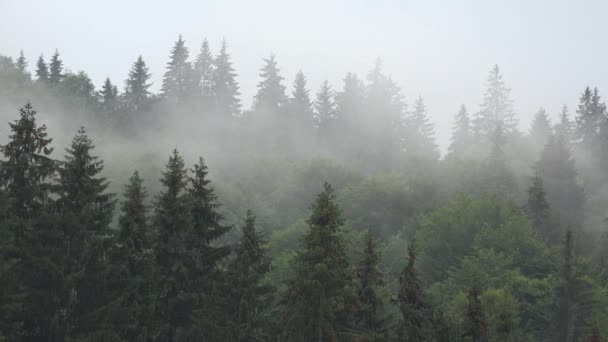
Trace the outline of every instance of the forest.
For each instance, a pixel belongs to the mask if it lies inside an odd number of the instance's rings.
[[[207,39],[194,49],[179,36],[169,51],[165,70],[151,71],[142,55],[133,60],[126,81],[107,80],[98,88],[85,71],[70,71],[58,50],[29,62],[23,55],[0,57],[0,341],[37,342],[328,341],[600,341],[608,336],[608,112],[597,88],[592,85],[571,96],[579,103],[575,109],[564,106],[556,122],[540,107],[530,127],[521,127],[506,80],[498,66],[490,66],[481,103],[454,108],[452,136],[448,147],[441,149],[423,97],[408,99],[378,59],[366,75],[346,74],[338,86],[325,81],[317,91],[310,90],[304,72],[297,73],[292,84],[286,82],[276,54],[262,59],[256,94],[249,109],[242,105],[238,77],[226,39],[213,52]],[[152,71],[163,76],[159,92],[152,92]]]

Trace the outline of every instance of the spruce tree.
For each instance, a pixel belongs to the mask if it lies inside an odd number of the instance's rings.
[[[497,125],[501,125],[505,135],[509,136],[517,131],[517,120],[512,109],[512,102],[510,98],[510,89],[506,87],[503,77],[497,64],[489,73],[487,81],[487,87],[481,107],[481,109],[473,121],[473,125],[475,134],[481,137],[492,137],[495,131]]]
[[[474,288],[469,289],[468,296],[468,302],[465,314],[463,328],[463,338],[465,341],[478,342],[488,341],[488,335],[487,330],[488,326],[483,307],[479,298],[480,293],[479,289],[474,287]]]
[[[336,201],[334,191],[329,184],[325,183],[323,192],[319,194],[312,207],[312,213],[307,222],[310,228],[303,238],[303,250],[299,252],[295,258],[294,265],[295,277],[289,282],[286,294],[286,306],[284,316],[285,335],[289,339],[299,341],[320,341],[346,339],[345,334],[351,324],[353,311],[352,305],[354,294],[351,285],[351,274],[343,242],[338,234],[343,223],[340,209]]]
[[[323,136],[327,137],[331,135],[331,131],[334,127],[335,115],[335,107],[333,90],[326,79],[322,84],[318,92],[317,92],[314,104],[315,114],[315,122],[317,127]]]
[[[130,106],[133,111],[138,111],[146,108],[146,107],[150,93],[148,89],[153,84],[149,83],[151,75],[148,68],[145,63],[142,56],[140,55],[132,66],[125,84],[125,89],[124,94],[127,105]]]
[[[404,147],[407,154],[411,161],[430,160],[437,160],[439,157],[438,147],[435,142],[434,135],[434,126],[429,120],[426,106],[422,97],[418,97],[414,105],[414,109],[409,114],[406,118],[405,123]]]
[[[227,42],[223,40],[220,50],[213,63],[212,80],[212,86],[211,86],[214,105],[218,114],[231,117],[240,115],[241,104],[239,98],[239,87],[236,78],[236,74],[232,65],[231,57],[227,50]]]
[[[251,341],[264,341],[269,339],[268,328],[270,322],[269,309],[271,305],[273,288],[269,285],[264,284],[264,278],[270,270],[270,258],[264,247],[264,241],[255,226],[255,218],[250,210],[248,209],[244,225],[241,230],[241,237],[234,249],[235,257],[231,261],[228,268],[228,285],[230,293],[228,306],[230,311],[229,321],[231,325],[231,340],[240,342]]]
[[[448,148],[448,154],[450,157],[459,158],[470,156],[470,151],[473,142],[472,137],[470,118],[465,106],[461,105],[459,112],[455,116],[452,131],[451,143]]]
[[[292,96],[290,100],[290,112],[296,122],[301,125],[302,128],[313,126],[313,105],[310,98],[309,91],[307,87],[307,81],[304,73],[300,70],[296,75],[293,85],[293,89]]]
[[[380,255],[376,241],[372,233],[368,231],[364,239],[364,248],[361,259],[358,264],[356,270],[356,274],[359,287],[357,297],[357,302],[359,307],[356,314],[358,326],[362,328],[373,336],[380,337],[384,332],[383,321],[378,316],[378,311],[382,309],[383,303],[379,293],[378,288],[385,285],[384,275],[379,268]]]
[[[102,88],[99,92],[99,96],[101,99],[101,109],[107,114],[111,116],[117,111],[119,106],[118,91],[117,87],[111,81],[109,77],[107,77],[103,84]]]
[[[408,341],[430,341],[433,339],[432,320],[432,309],[426,301],[422,285],[415,268],[416,255],[415,244],[412,240],[408,247],[408,262],[404,268],[399,278],[400,286],[398,295],[399,307],[403,320],[398,332],[402,339]]]
[[[164,75],[161,90],[164,97],[173,102],[181,102],[189,95],[193,93],[191,88],[193,75],[191,65],[188,61],[189,53],[181,34],[171,50],[169,61],[167,64],[167,70]]]
[[[103,171],[103,161],[92,154],[94,147],[84,128],[80,128],[66,151],[64,159],[59,166],[56,190],[58,208],[61,215],[66,237],[69,242],[69,258],[65,267],[65,276],[70,281],[68,285],[75,295],[67,304],[68,311],[68,338],[83,338],[91,336],[106,336],[113,333],[102,321],[100,309],[104,307],[108,297],[106,290],[107,250],[111,232],[109,227],[114,206],[113,194],[107,192],[109,182],[99,174]]]
[[[582,144],[594,153],[599,146],[599,136],[601,127],[604,123],[606,112],[606,105],[602,102],[597,88],[592,89],[588,86],[582,94],[579,100],[576,119],[576,127],[577,137]]]
[[[556,235],[549,223],[549,204],[547,200],[545,191],[544,190],[542,178],[537,173],[532,179],[532,183],[528,190],[528,196],[526,208],[531,221],[534,226],[546,242],[551,243],[557,242]]]
[[[18,58],[15,64],[20,73],[23,75],[26,80],[30,80],[30,74],[27,69],[28,65],[27,59],[25,58],[23,50],[21,50]]]
[[[36,73],[37,81],[41,83],[47,83],[49,80],[49,73],[47,64],[45,62],[44,57],[41,53],[37,61],[37,66]]]
[[[54,87],[58,86],[62,80],[65,76],[63,73],[63,62],[59,57],[60,55],[56,49],[55,52],[51,58],[49,65],[49,74],[48,78],[49,80],[49,84]]]
[[[508,197],[516,192],[515,190],[516,184],[512,171],[508,165],[504,151],[506,141],[506,137],[502,128],[500,122],[495,128],[493,135],[491,139],[492,148],[483,168],[482,182],[481,187],[486,193],[491,193]]]
[[[285,87],[282,83],[284,79],[280,74],[276,59],[276,55],[272,54],[269,57],[264,59],[264,65],[260,70],[260,75],[261,80],[258,84],[258,90],[255,96],[254,110],[265,110],[276,113],[286,104],[287,100],[285,93]]]
[[[202,44],[193,66],[196,83],[200,92],[199,95],[202,96],[205,101],[209,101],[212,94],[213,80],[213,57],[207,39],[205,38]]]
[[[563,105],[562,110],[560,114],[560,118],[559,123],[555,125],[555,132],[556,136],[562,136],[565,142],[569,144],[573,141],[574,137],[574,128],[573,123],[570,119],[567,105]]]
[[[552,133],[551,125],[547,116],[546,111],[542,108],[540,108],[535,115],[535,116],[531,125],[530,136],[536,145],[542,147],[546,143],[548,138]]]

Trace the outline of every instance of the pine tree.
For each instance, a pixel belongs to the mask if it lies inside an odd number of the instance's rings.
[[[555,132],[557,136],[562,136],[565,142],[571,143],[574,137],[574,129],[573,124],[569,117],[567,105],[563,105],[562,110],[560,114],[560,119],[559,123],[555,125]]]
[[[595,149],[599,147],[599,139],[600,129],[604,122],[606,114],[606,105],[602,102],[597,88],[591,90],[588,86],[580,97],[576,118],[577,136],[580,142],[587,148]]]
[[[544,190],[542,178],[537,173],[532,179],[532,183],[528,190],[528,196],[526,208],[531,221],[534,226],[539,232],[545,241],[549,243],[556,242],[556,234],[550,229],[552,228],[549,223],[549,204],[547,200],[545,191]]]
[[[44,60],[44,56],[41,54],[38,59],[37,64],[36,74],[38,82],[45,83],[49,81],[49,74],[48,67]]]
[[[302,125],[301,127],[313,127],[313,105],[310,98],[309,91],[307,87],[307,81],[305,76],[301,70],[296,75],[293,85],[294,89],[290,101],[290,111],[296,122]]]
[[[327,136],[331,135],[331,131],[334,127],[335,113],[335,107],[333,90],[326,79],[322,84],[318,92],[317,92],[314,104],[315,114],[315,122],[322,135],[327,137]]]
[[[405,121],[405,128],[404,145],[406,153],[410,159],[417,161],[425,159],[430,160],[437,160],[439,157],[439,151],[434,139],[434,126],[430,121],[428,117],[427,110],[422,97],[418,97],[414,105],[414,109],[407,117]]]
[[[432,309],[426,301],[422,285],[415,268],[416,255],[415,244],[412,240],[408,247],[408,263],[404,268],[399,278],[400,286],[398,294],[399,306],[403,320],[401,327],[400,325],[399,333],[404,340],[409,341],[431,341],[433,336],[432,323]]]
[[[485,316],[484,310],[479,298],[480,292],[478,288],[471,288],[468,293],[468,304],[466,308],[466,314],[464,320],[463,333],[463,337],[466,341],[477,342],[488,341],[487,327],[488,325]]]
[[[583,221],[584,202],[585,198],[583,189],[578,182],[575,164],[568,147],[562,137],[558,137],[550,136],[535,166],[537,174],[542,178],[545,191],[547,195],[547,200],[551,209],[551,222],[560,223],[562,229],[568,226],[573,227],[577,229],[582,227]]]
[[[64,272],[71,292],[76,295],[65,305],[68,310],[68,338],[83,338],[88,336],[112,334],[112,330],[102,324],[100,309],[104,307],[108,296],[106,291],[107,246],[111,232],[109,227],[114,206],[113,194],[107,192],[109,182],[99,174],[103,171],[103,161],[91,154],[94,147],[84,128],[80,128],[73,140],[59,168],[56,190],[58,208],[61,214],[69,249],[68,259]]]
[[[154,245],[155,267],[154,285],[155,285],[153,326],[155,330],[152,332],[155,340],[164,341],[175,341],[182,332],[191,328],[193,319],[192,314],[195,307],[195,299],[193,294],[187,290],[193,285],[190,279],[192,268],[190,263],[193,258],[184,247],[188,242],[188,233],[192,222],[186,194],[187,174],[183,159],[175,149],[171,155],[162,174],[160,181],[165,189],[158,197],[155,210],[154,227],[156,231]]]
[[[470,118],[465,106],[461,105],[459,112],[455,116],[453,125],[451,142],[448,148],[448,155],[451,157],[462,158],[470,155],[471,144],[473,143],[472,136]]]
[[[200,94],[205,101],[209,101],[212,94],[213,80],[213,66],[214,60],[207,39],[205,38],[202,43],[200,51],[193,65],[195,78]]]
[[[336,201],[333,188],[325,182],[324,191],[320,193],[312,207],[312,214],[308,220],[309,230],[302,239],[304,250],[298,253],[294,261],[295,277],[289,282],[286,294],[286,312],[284,313],[285,333],[287,337],[294,340],[313,341],[339,340],[350,324],[352,315],[352,300],[354,295],[351,285],[351,275],[343,242],[338,234],[343,223],[341,216],[341,211]]]
[[[175,102],[180,102],[187,98],[188,95],[192,94],[192,88],[191,90],[193,76],[191,64],[187,61],[189,56],[189,52],[181,35],[180,35],[173,48],[170,55],[170,59],[167,65],[167,70],[164,75],[161,90],[164,97],[169,100]]]
[[[263,341],[268,340],[269,308],[271,304],[273,288],[263,282],[264,278],[270,270],[270,259],[264,247],[264,242],[260,234],[256,231],[255,218],[249,209],[246,216],[244,225],[241,230],[241,237],[234,250],[236,256],[230,263],[228,269],[228,282],[230,290],[230,319],[232,340],[241,342],[250,341]]]
[[[258,91],[255,97],[254,110],[267,110],[276,113],[286,104],[287,100],[285,93],[285,87],[282,83],[284,79],[280,74],[276,59],[276,55],[272,54],[269,57],[264,59],[264,65],[260,70],[260,75],[261,80],[258,84]]]
[[[344,82],[343,90],[336,94],[336,106],[337,118],[341,125],[347,126],[347,129],[353,126],[357,126],[357,124],[361,119],[360,115],[363,115],[363,108],[365,104],[366,91],[363,83],[356,74],[348,73],[343,80]]]
[[[548,138],[552,133],[551,125],[544,109],[540,108],[536,114],[532,123],[530,131],[530,136],[537,146],[542,146],[546,143]]]
[[[58,86],[62,80],[65,76],[63,73],[63,61],[59,58],[59,54],[56,49],[55,52],[51,58],[49,65],[49,84],[54,87]]]
[[[485,165],[483,170],[482,187],[486,193],[491,193],[507,197],[515,192],[515,180],[511,170],[508,165],[504,151],[504,147],[506,142],[506,138],[500,122],[495,128],[491,141],[492,147],[490,154],[485,162]]]
[[[141,54],[132,66],[125,84],[125,99],[127,104],[131,107],[133,111],[138,111],[146,108],[146,107],[150,93],[148,89],[153,84],[149,83],[151,75],[148,68],[145,63]]]
[[[510,98],[510,89],[506,87],[501,73],[499,68],[496,64],[489,73],[487,81],[487,87],[481,107],[481,109],[474,119],[473,124],[475,134],[481,137],[492,137],[495,131],[497,125],[501,125],[505,135],[509,136],[517,131],[517,120],[512,109],[512,102]]]
[[[116,332],[120,338],[126,341],[144,341],[149,339],[149,323],[152,299],[151,294],[151,261],[149,257],[149,253],[151,246],[151,235],[148,229],[145,201],[146,191],[143,185],[143,180],[136,170],[129,179],[129,183],[125,186],[124,198],[118,223],[120,227],[113,237],[113,247],[109,253],[110,267],[108,273],[110,277],[109,290],[112,296],[109,323],[118,328]]]
[[[109,115],[113,115],[117,111],[119,107],[118,94],[118,90],[116,86],[111,81],[109,77],[105,80],[100,93],[99,91],[99,96],[101,99],[101,109]]]
[[[364,248],[361,259],[356,270],[356,274],[359,286],[357,298],[357,302],[359,306],[356,317],[359,326],[372,335],[379,337],[384,331],[383,322],[378,316],[378,311],[383,307],[383,302],[378,292],[378,288],[384,285],[384,276],[379,268],[380,254],[378,250],[377,242],[369,230],[364,238]]]
[[[16,66],[22,75],[24,75],[28,80],[30,79],[30,75],[28,71],[27,72],[28,63],[24,55],[23,49],[22,51],[21,49],[20,54],[20,55],[16,62]]]
[[[227,42],[223,39],[219,54],[214,58],[212,77],[212,93],[216,109],[220,115],[224,115],[230,117],[239,115],[241,106],[239,98],[239,87],[236,78],[236,74],[232,65],[230,54],[227,51]]]

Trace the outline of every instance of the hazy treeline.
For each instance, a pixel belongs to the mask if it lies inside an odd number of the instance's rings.
[[[572,113],[565,107],[553,124],[540,108],[529,129],[522,130],[514,113],[510,92],[497,65],[490,70],[482,102],[475,110],[455,108],[452,140],[442,156],[422,97],[408,103],[379,60],[364,78],[348,73],[339,89],[325,81],[313,95],[300,71],[288,91],[274,54],[263,60],[257,92],[251,108],[242,107],[237,78],[225,40],[214,54],[207,41],[192,55],[180,36],[170,53],[159,94],[150,93],[150,72],[141,56],[136,59],[122,87],[107,79],[98,90],[85,72],[67,72],[58,51],[47,61],[42,55],[31,68],[25,58],[0,57],[0,111],[10,125],[3,128],[0,211],[0,321],[0,340],[15,341],[197,341],[201,340],[370,341],[597,341],[608,334],[608,256],[606,228],[608,141],[608,113],[597,89],[584,88]],[[52,148],[67,146],[63,154]],[[212,187],[206,164],[211,165]]]

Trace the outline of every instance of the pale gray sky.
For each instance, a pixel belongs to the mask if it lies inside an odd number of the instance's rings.
[[[511,0],[507,1],[446,1],[424,0],[413,1],[307,0],[220,1],[182,0],[165,1],[137,0],[0,0],[0,54],[15,56],[23,49],[32,66],[40,53],[50,56],[57,47],[70,70],[86,70],[98,86],[107,75],[121,85],[131,64],[139,54],[143,55],[152,70],[154,82],[158,85],[171,47],[179,34],[183,34],[192,54],[197,51],[204,36],[208,38],[215,53],[223,36],[228,40],[240,83],[243,103],[248,106],[255,91],[262,59],[272,52],[276,53],[289,90],[294,74],[301,68],[308,77],[313,94],[322,80],[327,79],[339,90],[345,72],[356,72],[364,76],[378,55],[384,60],[386,70],[400,85],[409,104],[420,94],[425,98],[441,144],[446,145],[453,115],[463,102],[473,113],[480,103],[487,72],[495,63],[500,66],[512,91],[516,111],[526,129],[533,113],[542,105],[554,119],[563,103],[568,104],[573,112],[580,92],[587,85],[597,86],[608,95],[608,50],[605,37],[608,1]]]

